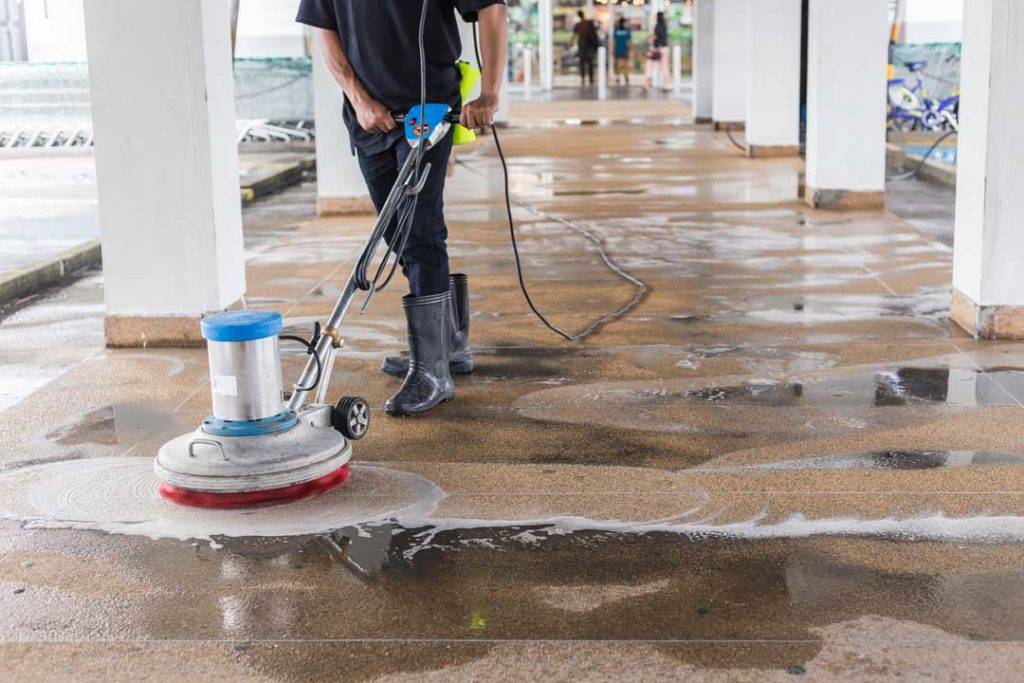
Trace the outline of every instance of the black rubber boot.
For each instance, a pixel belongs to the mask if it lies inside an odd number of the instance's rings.
[[[443,401],[451,399],[454,392],[449,367],[447,335],[451,295],[450,291],[439,294],[417,297],[407,296],[403,298],[403,307],[406,315],[411,359],[402,387],[385,404],[385,412],[395,415],[411,415],[427,411]]]
[[[450,288],[452,303],[450,307],[448,338],[449,366],[451,374],[468,374],[473,372],[475,366],[474,357],[469,345],[469,310],[468,283],[466,274],[451,274],[450,279]],[[400,356],[389,356],[384,358],[381,364],[381,370],[387,374],[402,377],[408,372],[409,356],[404,354]]]

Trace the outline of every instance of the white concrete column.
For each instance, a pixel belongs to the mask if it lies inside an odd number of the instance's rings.
[[[607,99],[607,85],[608,71],[607,46],[601,46],[598,48],[596,68],[598,72],[598,99],[603,100]]]
[[[806,143],[806,202],[817,208],[879,208],[884,205],[885,165],[886,94],[889,28],[887,0],[860,0],[856,2],[835,2],[831,0],[811,0],[809,17],[808,82],[808,119]]]
[[[85,23],[102,237],[107,344],[113,346],[180,346],[200,343],[198,318],[207,313],[223,310],[239,301],[245,292],[244,260],[230,39],[229,3],[218,0],[177,0],[170,2],[127,0],[85,0]]]
[[[749,3],[750,19],[750,36],[748,92],[748,112],[746,130],[748,154],[751,158],[762,157],[797,156],[799,152],[799,140],[802,4],[801,0],[759,0]]]
[[[1024,339],[1024,191],[1024,136],[1020,135],[1024,112],[1024,33],[1014,28],[1024,25],[1024,4],[1018,0],[975,0],[965,3],[954,253],[952,319],[977,337]]]
[[[742,124],[746,121],[748,104],[749,50],[750,13],[748,6],[751,0],[714,0],[713,8],[712,69],[714,84],[712,88],[712,118],[717,128],[725,124]]]
[[[672,86],[673,94],[677,96],[681,95],[682,83],[682,45],[671,45],[672,73]]]
[[[695,0],[693,31],[693,110],[695,123],[711,123],[713,119],[713,44],[714,0]]]
[[[350,136],[343,120],[344,93],[331,74],[324,60],[319,41],[314,39],[313,55],[314,113],[316,128],[317,208],[320,216],[372,213],[374,208],[351,146]]]
[[[509,112],[510,102],[509,91],[510,87],[508,69],[506,68],[503,76],[503,80],[499,95],[499,105],[494,116],[494,122],[500,125],[509,123]]]
[[[532,97],[533,70],[533,48],[529,45],[524,45],[522,57],[523,79],[523,99],[528,102]]]
[[[538,18],[540,86],[543,91],[550,91],[553,87],[554,64],[553,27],[553,0],[538,0]]]

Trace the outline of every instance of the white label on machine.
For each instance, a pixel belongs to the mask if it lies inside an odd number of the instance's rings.
[[[229,375],[212,375],[211,379],[212,391],[215,394],[234,397],[238,395],[237,377]]]

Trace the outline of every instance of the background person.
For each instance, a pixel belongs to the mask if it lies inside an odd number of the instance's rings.
[[[668,54],[667,23],[663,12],[658,12],[645,67],[645,91],[652,86],[656,70],[661,72],[661,87],[665,90],[668,86],[668,67],[667,60]]]
[[[594,80],[594,63],[600,42],[596,26],[592,20],[586,18],[582,10],[577,13],[579,20],[573,30],[573,34],[577,47],[580,66],[581,86],[585,86],[588,81],[592,87]]]
[[[632,32],[625,17],[620,17],[614,32],[614,66],[617,85],[624,78],[625,84],[629,85],[629,76],[632,69],[631,60],[631,50]]]

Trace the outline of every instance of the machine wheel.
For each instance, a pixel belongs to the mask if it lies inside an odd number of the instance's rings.
[[[370,422],[370,411],[367,401],[361,397],[343,397],[332,412],[332,426],[346,437],[352,440],[358,440],[364,437],[368,431]]]

